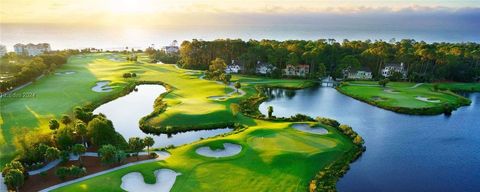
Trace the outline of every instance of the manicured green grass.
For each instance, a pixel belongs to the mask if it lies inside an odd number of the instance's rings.
[[[48,131],[48,121],[52,118],[60,118],[62,114],[69,113],[76,106],[82,106],[87,104],[101,101],[103,98],[117,94],[123,89],[127,82],[122,78],[122,74],[130,70],[131,63],[127,62],[113,62],[108,59],[108,54],[92,54],[70,57],[69,62],[56,71],[73,71],[76,73],[69,75],[59,75],[51,74],[14,93],[33,93],[35,97],[21,98],[5,97],[0,99],[1,112],[0,123],[0,164],[2,166],[14,156],[16,151],[12,145],[16,134],[20,134],[22,129],[41,131]],[[115,87],[112,92],[97,93],[91,90],[98,80],[111,80],[111,87]]]
[[[480,92],[480,83],[438,83],[439,90],[440,89],[445,89],[453,91],[464,92]]]
[[[347,95],[374,105],[387,109],[402,113],[417,114],[436,114],[443,113],[445,105],[449,105],[455,108],[470,104],[469,100],[450,91],[442,90],[434,91],[433,84],[422,84],[416,85],[415,83],[399,82],[392,82],[387,84],[386,88],[379,86],[377,82],[359,81],[352,81],[354,82],[349,82],[342,85],[337,88],[339,91]],[[455,84],[443,84],[442,86],[458,87]],[[423,101],[418,98],[425,98],[431,101]]]
[[[343,158],[344,153],[352,149],[353,145],[349,139],[337,132],[335,128],[327,127],[329,133],[325,135],[318,135],[301,132],[290,127],[290,123],[278,123],[255,120],[256,125],[242,132],[232,135],[203,140],[171,150],[171,157],[164,161],[139,165],[120,170],[61,188],[55,191],[86,191],[93,189],[100,191],[120,191],[121,177],[128,173],[137,171],[143,173],[146,183],[155,183],[154,171],[161,168],[169,168],[181,173],[171,191],[307,191],[309,182],[317,172],[330,163],[339,159]],[[202,146],[218,145],[226,142],[232,142],[242,145],[242,152],[235,156],[216,159],[201,156],[195,153],[195,149]]]
[[[312,81],[298,80],[282,80],[234,75],[233,81],[240,81],[246,94],[242,96],[235,94],[226,100],[220,101],[211,100],[207,97],[224,95],[233,90],[215,82],[199,79],[202,72],[179,69],[171,65],[148,64],[145,56],[140,57],[139,62],[112,61],[113,54],[92,54],[84,56],[74,56],[59,71],[75,71],[75,74],[62,76],[50,75],[20,91],[37,93],[35,98],[2,98],[1,138],[2,146],[1,150],[2,164],[12,159],[15,150],[12,144],[17,129],[48,131],[48,120],[59,117],[65,113],[70,113],[74,107],[92,104],[97,105],[122,94],[125,88],[137,81],[162,82],[171,86],[170,92],[164,96],[163,100],[168,106],[166,111],[148,120],[148,124],[167,126],[188,126],[230,121],[249,126],[246,130],[223,137],[218,137],[202,140],[176,148],[170,151],[172,155],[168,160],[134,166],[103,175],[59,189],[59,191],[120,191],[121,176],[134,171],[142,172],[147,183],[155,183],[154,171],[160,168],[169,168],[181,173],[172,190],[179,191],[305,191],[316,173],[333,162],[339,161],[348,163],[351,158],[345,153],[355,148],[352,142],[333,128],[327,127],[330,133],[325,135],[316,135],[298,131],[290,127],[291,123],[262,121],[243,116],[234,117],[229,109],[230,103],[238,103],[241,99],[257,94],[255,86],[264,85],[298,89],[313,85]],[[217,159],[200,156],[194,152],[198,147],[207,146],[219,149],[224,142],[232,142],[242,145],[243,149],[241,153],[235,156]],[[101,93],[94,92],[90,89],[100,80],[109,80],[115,89],[111,92]],[[122,78],[122,73],[135,72],[139,77],[127,79]]]

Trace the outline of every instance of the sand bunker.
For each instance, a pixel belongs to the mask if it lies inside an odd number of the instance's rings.
[[[384,89],[384,92],[396,94],[400,92],[392,89]]]
[[[441,100],[435,99],[430,99],[425,97],[419,96],[417,96],[416,99],[421,101],[435,103],[439,103],[440,101]]]
[[[99,81],[99,83],[98,81],[94,87],[92,87],[92,89],[93,91],[98,92],[108,92],[112,91],[112,88],[108,85],[110,81]]]
[[[122,181],[121,188],[124,190],[131,192],[143,192],[147,191],[164,192],[169,192],[175,183],[176,177],[181,174],[169,169],[160,169],[155,171],[156,179],[156,184],[146,184],[142,175],[138,172],[129,173],[122,177]]]
[[[324,128],[319,126],[312,127],[311,128],[309,124],[294,124],[292,127],[297,130],[304,132],[306,132],[316,134],[327,134],[328,132],[329,131]]]
[[[242,149],[242,146],[237,144],[227,143],[223,143],[224,149],[219,149],[213,150],[209,147],[207,146],[198,148],[196,151],[197,154],[208,157],[215,157],[215,158],[232,156],[240,153]]]
[[[74,74],[77,72],[71,71],[66,71],[64,72],[56,72],[55,75],[69,75]]]
[[[207,99],[222,101],[230,97],[226,96],[210,96],[206,98],[209,98]]]

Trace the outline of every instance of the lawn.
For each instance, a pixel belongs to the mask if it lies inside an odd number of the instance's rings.
[[[34,96],[22,97],[2,97],[0,100],[1,113],[0,120],[0,162],[1,167],[15,155],[15,150],[12,144],[16,134],[20,134],[25,131],[48,131],[48,121],[52,118],[60,118],[61,114],[70,113],[74,106],[81,106],[96,102],[100,102],[105,98],[119,93],[127,83],[122,77],[123,72],[130,71],[131,62],[113,62],[108,58],[109,54],[92,54],[88,55],[80,55],[69,58],[68,62],[55,72],[75,71],[75,74],[65,75],[61,75],[51,74],[14,93],[19,95],[32,93]],[[112,92],[105,92],[101,93],[90,90],[99,80],[110,80],[112,87],[115,87]]]
[[[337,89],[344,94],[379,107],[402,113],[413,114],[423,114],[428,115],[435,114],[439,114],[444,112],[445,105],[448,105],[455,109],[462,106],[471,104],[468,99],[456,94],[451,91],[442,89],[444,87],[456,88],[460,84],[443,84],[439,85],[439,90],[435,91],[432,84],[419,84],[404,82],[389,82],[386,87],[379,86],[377,82],[359,81],[352,81],[340,85]]]
[[[465,92],[480,92],[480,83],[438,83],[439,90],[440,89],[447,89],[452,91]]]
[[[243,191],[247,190],[256,191],[276,190],[289,191],[305,191],[316,173],[334,162],[342,162],[346,164],[353,158],[345,153],[356,149],[350,139],[338,132],[335,128],[327,127],[330,132],[325,135],[317,135],[301,132],[291,128],[289,123],[258,120],[243,116],[234,117],[229,107],[231,103],[238,103],[241,99],[257,94],[255,86],[262,85],[297,89],[313,85],[313,82],[304,80],[284,80],[235,75],[232,80],[241,82],[245,95],[234,94],[221,101],[208,99],[212,96],[223,96],[235,90],[217,82],[201,79],[202,72],[175,68],[175,65],[150,64],[145,56],[140,57],[139,62],[124,61],[121,55],[103,53],[99,54],[79,55],[70,58],[68,63],[55,72],[74,71],[69,75],[49,75],[17,92],[35,92],[34,98],[1,98],[1,132],[0,136],[2,165],[11,160],[15,153],[13,142],[16,134],[23,134],[18,130],[35,131],[48,131],[48,121],[52,118],[58,118],[63,114],[69,114],[75,106],[93,105],[97,106],[123,94],[126,87],[132,85],[137,81],[157,82],[167,84],[170,89],[168,94],[163,95],[163,101],[167,103],[166,111],[147,120],[148,124],[155,126],[170,126],[175,127],[204,125],[229,122],[234,122],[249,126],[245,131],[203,140],[181,146],[171,150],[171,157],[164,161],[144,164],[126,168],[62,188],[60,191],[119,191],[122,176],[130,172],[137,171],[141,172],[149,183],[155,182],[154,171],[163,167],[170,168],[181,173],[172,190],[177,191]],[[218,146],[224,142],[232,142],[242,145],[243,151],[236,156],[218,159],[199,156],[195,153],[195,149],[202,146]],[[100,80],[108,80],[113,88],[112,92],[97,93],[90,89]],[[122,74],[128,72],[138,73],[136,78],[123,79]]]
[[[180,173],[171,191],[307,191],[309,182],[318,171],[334,161],[346,158],[344,154],[354,147],[350,140],[337,132],[335,128],[327,127],[329,133],[325,135],[317,135],[298,131],[290,127],[290,123],[274,122],[255,120],[255,125],[242,132],[224,137],[219,137],[203,140],[171,150],[171,157],[163,161],[138,165],[123,169],[64,187],[54,191],[87,191],[93,189],[97,191],[120,191],[121,179],[125,174],[132,172],[141,172],[147,183],[155,183],[154,171],[163,168],[168,168]],[[201,156],[195,153],[195,149],[202,146],[215,145],[225,142],[241,144],[243,148],[241,153],[235,156],[216,159]]]

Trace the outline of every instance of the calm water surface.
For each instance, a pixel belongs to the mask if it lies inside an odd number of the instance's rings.
[[[158,85],[139,85],[137,87],[138,91],[134,91],[127,95],[116,99],[101,106],[94,110],[93,114],[103,113],[111,120],[117,132],[123,135],[125,139],[132,137],[141,137],[150,136],[154,138],[155,142],[154,147],[162,147],[170,145],[174,145],[176,146],[188,143],[204,138],[210,137],[231,131],[232,129],[227,128],[211,130],[193,131],[175,134],[170,137],[164,134],[158,135],[159,136],[146,134],[139,129],[139,120],[153,111],[153,103],[158,96],[166,91],[165,87]]]
[[[266,115],[268,106],[274,106],[274,115],[287,117],[299,113],[315,116],[321,116],[335,119],[342,123],[351,125],[366,141],[367,150],[360,159],[353,163],[350,169],[337,185],[339,191],[480,191],[480,93],[474,93],[465,95],[473,101],[470,106],[460,108],[449,117],[443,115],[431,116],[414,116],[399,114],[378,108],[345,96],[331,88],[314,87],[309,89],[290,91],[276,89],[271,91],[272,99],[260,104],[260,111]]]

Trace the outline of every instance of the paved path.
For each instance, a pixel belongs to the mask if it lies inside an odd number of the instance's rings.
[[[416,88],[424,84],[425,83],[418,83],[413,86],[410,88],[412,89]]]
[[[7,192],[7,187],[4,183],[4,180],[2,175],[0,172],[0,192]]]
[[[59,159],[52,161],[46,165],[39,169],[31,171],[28,172],[29,175],[36,175],[41,173],[45,171],[47,171],[53,168],[59,164],[60,164],[61,160]]]
[[[27,172],[30,174],[28,175],[36,175],[49,170],[55,167],[62,162],[60,161],[62,160],[58,159],[49,163],[45,166],[39,169]],[[99,157],[98,153],[96,152],[86,152],[86,153],[81,155],[81,156],[88,157]],[[79,156],[77,155],[70,154],[69,160],[72,161],[74,161],[79,160]],[[140,152],[139,155],[148,155],[148,153],[146,152]],[[158,152],[155,153],[159,154]]]
[[[20,86],[18,86],[18,87],[4,93],[2,94],[8,95],[6,94],[10,94],[19,90],[33,83],[33,81],[29,81],[31,82],[28,82]],[[44,77],[43,73],[41,76],[37,77],[35,81],[37,81],[41,79],[43,77]]]
[[[159,156],[155,159],[152,159],[135,162],[130,163],[117,167],[103,171],[93,174],[83,177],[66,182],[55,185],[39,191],[41,192],[45,192],[53,190],[62,187],[78,182],[82,181],[101,175],[112,172],[117,170],[136,165],[146,163],[158,161],[167,159],[170,155],[169,153],[165,152],[154,152]],[[141,152],[140,155],[144,155],[148,153],[145,152]]]

